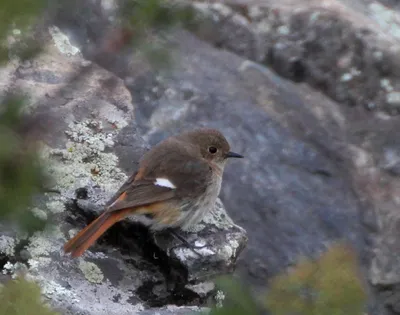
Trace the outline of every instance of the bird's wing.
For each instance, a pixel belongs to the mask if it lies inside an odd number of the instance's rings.
[[[110,212],[121,210],[129,208],[134,208],[142,206],[145,206],[150,204],[173,199],[176,193],[171,188],[155,185],[154,181],[146,180],[142,180],[128,186],[125,191],[121,192],[117,199],[108,207],[107,211]]]
[[[212,175],[212,169],[206,160],[202,159],[196,148],[185,145],[175,140],[168,140],[156,146],[145,155],[141,162],[138,172],[130,177],[120,189],[107,211],[115,211],[130,208],[143,206],[163,201],[170,201],[174,203],[178,200],[195,198],[204,193]]]
[[[129,180],[120,189],[118,194],[107,210],[111,212],[128,208],[132,208],[144,206],[154,203],[165,201],[170,201],[174,203],[180,200],[195,198],[205,192],[211,174],[211,170],[206,162],[194,159],[187,159],[175,166],[166,167],[162,164],[157,168],[153,168],[153,171],[146,178]]]
[[[143,168],[139,169],[137,179],[153,179],[160,178],[167,179],[176,187],[175,190],[176,195],[182,198],[195,197],[204,192],[211,179],[212,173],[212,169],[207,161],[201,157],[199,148],[193,145],[187,143],[183,143],[176,139],[169,139],[148,152],[144,163]]]
[[[134,180],[138,172],[136,171],[126,180],[118,190],[110,199],[106,204],[106,208],[110,207],[112,204],[116,202],[118,198],[120,198],[122,193],[125,192],[132,183]]]

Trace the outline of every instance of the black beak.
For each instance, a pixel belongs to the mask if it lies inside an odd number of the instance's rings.
[[[237,153],[232,152],[228,152],[226,155],[226,158],[243,158],[245,157]]]

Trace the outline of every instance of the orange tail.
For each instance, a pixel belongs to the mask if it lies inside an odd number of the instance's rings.
[[[130,213],[132,209],[125,209],[115,212],[105,212],[81,231],[64,245],[64,252],[70,253],[73,258],[81,256],[93,243],[113,225],[117,222],[125,218]]]

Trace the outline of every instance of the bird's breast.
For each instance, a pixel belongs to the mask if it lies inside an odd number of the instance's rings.
[[[213,176],[204,193],[193,199],[185,205],[181,214],[179,225],[182,230],[187,230],[194,225],[200,222],[208,212],[214,209],[215,203],[218,196],[220,192],[222,179],[220,176]]]

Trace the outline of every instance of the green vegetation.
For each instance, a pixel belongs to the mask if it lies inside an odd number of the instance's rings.
[[[40,288],[35,283],[27,281],[23,278],[17,278],[16,280],[10,281],[4,286],[0,288],[0,315],[20,315],[24,314],[28,315],[57,315],[57,313],[53,311],[41,301],[41,295]]]
[[[254,298],[248,289],[238,282],[228,278],[221,279],[218,286],[223,290],[227,297],[222,308],[217,307],[212,310],[211,315],[252,315],[264,313],[267,309],[271,315],[323,315],[327,314],[334,315],[363,315],[366,299],[366,294],[360,277],[356,255],[350,248],[340,244],[333,246],[328,250],[317,260],[303,259],[291,270],[286,273],[277,276],[271,280],[268,291],[259,299]]]
[[[120,8],[121,26],[125,33],[130,35],[128,42],[135,47],[137,52],[147,60],[149,61],[151,65],[157,69],[161,69],[171,65],[172,61],[170,52],[164,38],[167,33],[177,26],[182,26],[188,28],[194,28],[197,22],[194,10],[189,6],[185,6],[176,4],[162,0],[134,0],[132,1],[126,1],[125,5]]]
[[[146,41],[152,31],[167,31],[174,27],[179,25],[190,26],[193,22],[195,18],[194,11],[189,6],[185,6],[169,3],[163,0],[135,0],[133,1],[127,1],[120,11],[120,15],[122,20],[122,25],[132,30],[135,34],[135,38],[142,38]]]
[[[17,95],[1,95],[0,116],[0,220],[12,221],[28,232],[42,228],[42,223],[28,209],[31,204],[33,195],[39,192],[45,181],[45,177],[42,171],[34,144],[26,137],[34,126],[29,124],[22,114],[24,106],[24,99]],[[9,61],[10,56],[16,57],[22,60],[33,57],[39,50],[37,44],[30,35],[36,19],[42,11],[46,2],[42,0],[2,0],[0,4],[0,65],[2,66]],[[0,287],[0,315],[16,315],[27,314],[56,315],[41,301],[40,286],[21,277],[14,280],[10,280]],[[12,40],[8,37],[12,34]]]
[[[39,219],[35,219],[34,215],[26,209],[31,205],[33,195],[38,193],[45,180],[36,150],[34,148],[33,143],[27,139],[22,125],[25,121],[22,116],[21,112],[23,107],[23,99],[13,96],[4,100],[0,109],[0,211],[0,219],[8,219],[17,223],[25,229],[29,230],[41,227]]]
[[[305,314],[358,315],[362,314],[366,296],[360,278],[356,256],[354,252],[342,245],[336,245],[331,248],[316,261],[304,260],[295,268],[286,275],[281,275],[272,280],[266,304],[273,314],[278,315],[291,314],[295,313],[301,315]]]
[[[29,233],[42,228],[44,223],[29,211],[34,196],[42,191],[47,181],[38,154],[38,138],[34,138],[36,126],[34,121],[24,114],[25,107],[25,98],[15,94],[5,94],[0,97],[0,222],[11,222]],[[165,1],[157,0],[145,0],[135,1],[126,1],[120,12],[120,22],[119,26],[126,36],[120,45],[116,47],[117,52],[127,46],[135,47],[135,52],[142,55],[155,67],[163,67],[170,64],[170,55],[164,43],[163,37],[167,31],[179,24],[188,22],[191,18],[191,11],[177,6],[165,5]],[[0,63],[2,67],[12,59],[21,61],[35,57],[40,51],[40,42],[34,38],[37,26],[49,1],[43,0],[1,0],[0,5]],[[40,288],[34,283],[20,277],[15,280],[10,280],[0,286],[0,315],[13,315],[32,314],[39,315],[56,314],[41,302]],[[67,0],[54,0],[54,4],[71,6],[71,2]],[[25,91],[20,91],[22,96]]]
[[[37,43],[31,36],[32,27],[35,25],[36,20],[45,7],[48,1],[42,0],[2,0],[0,4],[0,64],[6,63],[9,59],[10,53],[22,59],[30,58],[39,51]],[[13,40],[6,40],[11,33],[13,36]]]

